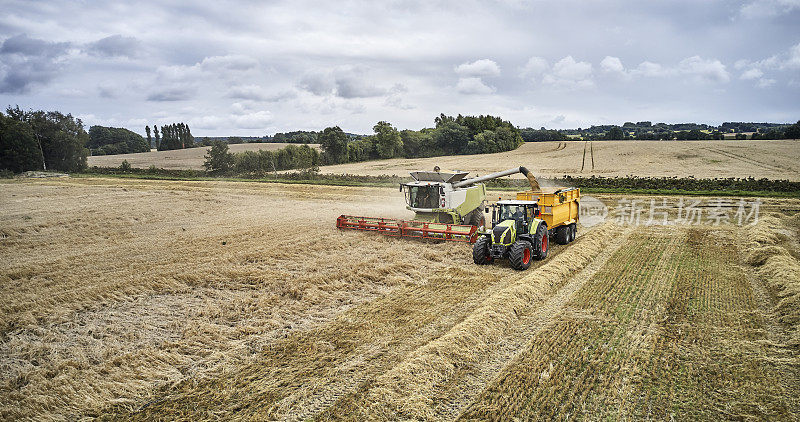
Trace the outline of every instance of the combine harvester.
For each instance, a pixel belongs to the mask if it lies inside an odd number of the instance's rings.
[[[413,220],[409,220],[341,215],[336,224],[339,229],[351,229],[375,232],[388,236],[457,241],[474,243],[485,225],[484,209],[486,202],[486,188],[483,182],[518,173],[525,175],[530,182],[532,191],[540,191],[538,183],[531,173],[523,166],[479,177],[465,179],[467,172],[448,173],[437,171],[430,172],[420,171],[410,173],[414,181],[409,183],[401,184],[400,189],[404,193],[408,209],[416,213]]]

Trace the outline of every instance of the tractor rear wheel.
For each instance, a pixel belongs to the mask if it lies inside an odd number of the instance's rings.
[[[473,260],[475,264],[480,265],[484,265],[491,264],[493,260],[489,250],[489,238],[482,236],[474,243],[473,249]]]
[[[558,244],[564,245],[570,242],[571,236],[571,230],[570,226],[565,225],[555,228],[556,233],[555,234],[555,239]]]
[[[519,240],[511,246],[511,249],[509,255],[509,260],[512,268],[516,270],[525,270],[530,267],[532,259],[532,246],[529,241]]]
[[[537,229],[536,233],[534,236],[534,251],[538,260],[542,260],[546,258],[549,248],[549,237],[548,230],[546,224],[542,222]]]

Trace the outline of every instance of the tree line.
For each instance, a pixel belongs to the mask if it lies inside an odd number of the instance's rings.
[[[189,126],[182,122],[161,126],[161,132],[159,133],[158,126],[153,125],[153,134],[151,137],[151,130],[149,126],[145,127],[147,141],[151,148],[161,151],[166,150],[172,150],[188,148],[192,148],[196,146],[192,135]]]
[[[141,135],[124,128],[107,127],[96,125],[89,128],[89,141],[87,145],[91,152],[91,155],[104,155],[121,154],[141,152],[146,152],[150,150],[150,145]]]
[[[0,170],[10,171],[15,173],[32,170],[53,170],[69,172],[76,172],[86,169],[89,150],[85,147],[89,141],[89,135],[84,129],[81,120],[70,115],[55,111],[24,111],[17,107],[8,107],[5,113],[0,112]]]
[[[206,156],[205,167],[209,173],[265,174],[272,171],[315,168],[320,165],[328,165],[379,159],[428,157],[450,155],[490,153],[513,150],[523,143],[520,133],[513,124],[499,117],[489,116],[447,116],[442,114],[434,119],[435,127],[418,130],[398,130],[388,122],[380,121],[374,125],[372,135],[356,137],[346,133],[338,126],[328,127],[315,135],[321,149],[321,153],[307,145],[298,146],[290,145],[280,150],[270,151],[265,150],[230,153],[226,143],[217,141]]]
[[[206,153],[204,165],[206,172],[213,174],[244,174],[263,175],[273,172],[292,169],[317,169],[321,163],[319,151],[306,144],[298,146],[292,144],[277,150],[246,151],[234,153],[229,152],[228,143],[217,140],[213,144],[210,150]]]
[[[626,122],[622,126],[612,125],[593,126],[587,129],[580,128],[556,130],[525,128],[520,130],[522,138],[527,142],[550,141],[563,141],[572,139],[591,140],[724,140],[726,134],[733,134],[735,139],[743,140],[748,139],[800,139],[800,121],[794,124],[758,123],[726,122],[719,126],[690,123],[672,124],[658,123],[654,125],[648,121],[634,123]],[[753,132],[749,135],[743,132]]]
[[[449,116],[442,114],[434,119],[435,127],[416,130],[398,130],[388,122],[380,121],[373,128],[373,134],[352,140],[339,126],[329,127],[319,133],[317,137],[323,152],[321,159],[324,164],[337,164],[375,159],[430,157],[436,156],[490,153],[513,150],[523,143],[519,130],[512,124],[499,117],[489,116]]]

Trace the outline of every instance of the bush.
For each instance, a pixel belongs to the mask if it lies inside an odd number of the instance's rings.
[[[205,156],[205,161],[203,165],[208,173],[221,174],[227,173],[232,169],[234,162],[234,156],[229,151],[228,144],[221,141],[215,141],[212,147]]]

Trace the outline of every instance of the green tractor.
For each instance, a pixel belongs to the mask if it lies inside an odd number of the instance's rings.
[[[482,265],[490,264],[499,259],[508,259],[512,268],[516,270],[525,270],[529,268],[533,259],[541,260],[546,258],[549,245],[549,236],[547,223],[541,217],[538,201],[532,200],[501,200],[492,205],[492,229],[486,231],[480,235],[473,247],[473,260],[475,264]]]

